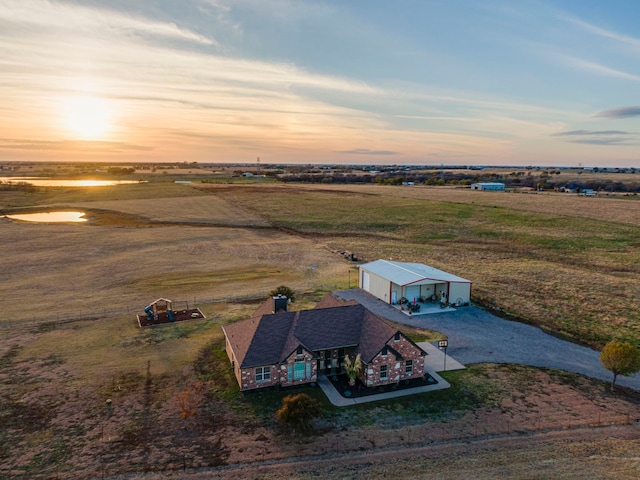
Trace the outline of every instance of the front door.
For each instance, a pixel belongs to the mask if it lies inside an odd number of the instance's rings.
[[[331,351],[329,350],[325,350],[324,355],[325,374],[328,375],[331,373]]]

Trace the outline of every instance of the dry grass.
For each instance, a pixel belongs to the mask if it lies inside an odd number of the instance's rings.
[[[112,211],[135,215],[154,222],[194,223],[227,226],[268,226],[266,221],[236,206],[220,197],[205,195],[194,195],[185,197],[169,198],[153,198],[149,199],[87,202],[73,203],[80,208],[95,209]]]
[[[181,300],[230,298],[252,294],[260,298],[283,282],[300,291],[312,290],[323,284],[336,286],[336,279],[345,279],[348,265],[337,256],[318,246],[312,241],[271,230],[169,226],[154,228],[130,228],[84,225],[39,225],[5,221],[0,224],[0,243],[11,246],[11,255],[2,257],[3,286],[10,294],[3,299],[3,322],[54,320],[59,317],[94,314],[99,317],[106,311],[140,311],[150,302],[159,297]]]
[[[596,220],[640,226],[640,197],[621,197],[617,195],[593,197],[584,197],[568,194],[543,192],[537,193],[513,193],[482,191],[472,191],[467,188],[445,187],[420,187],[402,188],[387,186],[323,185],[312,185],[313,189],[332,191],[348,191],[356,193],[365,193],[387,197],[396,197],[420,199],[459,204],[479,205],[492,207],[497,206],[521,211]]]
[[[220,187],[209,190],[270,219],[272,223],[309,236],[322,236],[331,248],[353,251],[366,260],[381,258],[426,263],[472,280],[474,299],[581,342],[600,346],[612,337],[640,341],[640,248],[637,221],[640,203],[636,201],[464,191],[465,190],[366,186],[296,186],[243,187]],[[607,207],[616,206],[615,214],[607,215]],[[583,202],[590,202],[591,208],[585,210]]]
[[[172,477],[184,467],[216,465],[221,459],[238,464],[256,460],[279,462],[300,456],[306,460],[295,469],[262,467],[207,472],[207,476],[281,478],[309,478],[314,471],[331,476],[397,478],[398,474],[432,479],[436,469],[446,478],[497,478],[584,477],[586,471],[602,478],[630,478],[637,469],[637,397],[609,394],[600,381],[523,367],[483,365],[449,377],[457,392],[384,403],[372,408],[324,409],[330,430],[301,442],[278,434],[269,412],[280,392],[254,398],[238,396],[222,346],[220,324],[247,317],[256,305],[226,302],[201,305],[208,320],[139,330],[133,318],[149,302],[161,296],[179,300],[260,297],[283,282],[300,294],[296,309],[311,305],[324,291],[346,286],[349,265],[335,250],[351,250],[370,259],[387,258],[428,263],[474,280],[474,295],[549,328],[595,344],[615,334],[640,339],[637,303],[640,267],[637,222],[604,220],[595,213],[590,220],[561,206],[530,204],[527,195],[499,196],[504,205],[474,203],[476,197],[430,198],[441,190],[367,187],[246,186],[166,187],[148,184],[116,193],[42,192],[18,200],[24,205],[55,204],[93,208],[96,221],[87,225],[39,225],[0,221],[0,242],[12,251],[0,259],[4,292],[2,321],[56,319],[56,312],[102,315],[115,306],[132,310],[118,317],[35,328],[30,331],[4,330],[0,351],[0,476],[82,478],[140,472],[150,467],[167,470]],[[195,384],[194,364],[201,360],[213,371],[194,419],[183,430],[174,396]],[[607,439],[598,439],[607,423],[624,424],[628,414],[633,425],[606,430]],[[374,460],[352,464],[358,452],[366,452]],[[329,465],[322,466],[305,456],[325,455]],[[622,200],[632,214],[637,203]],[[425,464],[425,444],[433,454]],[[114,401],[109,412],[104,405],[107,397]],[[332,456],[336,443],[342,456]],[[185,221],[207,225],[179,225]]]

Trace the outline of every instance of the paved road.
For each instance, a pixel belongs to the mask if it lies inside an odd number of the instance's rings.
[[[490,362],[520,364],[564,370],[607,381],[611,380],[612,374],[602,367],[599,360],[599,352],[552,336],[535,327],[497,317],[479,308],[471,306],[458,309],[452,312],[424,315],[408,316],[360,289],[333,292],[340,298],[356,300],[376,314],[397,322],[437,331],[447,335],[449,342],[448,354],[463,364]],[[618,377],[617,384],[640,391],[640,373],[630,377]]]

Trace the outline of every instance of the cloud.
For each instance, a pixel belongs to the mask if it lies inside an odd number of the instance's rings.
[[[630,106],[628,107],[621,107],[597,112],[592,116],[600,118],[607,118],[616,119],[640,116],[640,106]]]
[[[581,144],[598,145],[626,145],[633,144],[625,139],[621,138],[583,138],[570,141],[573,143]]]
[[[52,141],[29,139],[22,139],[0,138],[0,149],[5,150],[37,150],[60,151],[70,150],[79,151],[104,152],[133,151],[150,151],[155,148],[148,146],[131,144],[123,142],[113,141],[70,140]]]
[[[588,61],[565,55],[560,55],[567,61],[579,69],[592,72],[601,75],[610,77],[619,78],[635,81],[640,81],[640,76],[636,75],[620,70],[614,69],[598,63]]]
[[[0,20],[6,23],[16,25],[22,29],[26,26],[34,27],[41,31],[51,30],[73,32],[90,32],[92,36],[99,32],[120,35],[125,34],[148,35],[198,43],[199,44],[217,46],[217,42],[213,39],[190,30],[180,27],[174,23],[157,21],[102,8],[88,7],[78,5],[54,3],[47,1],[15,2],[0,1]]]
[[[630,132],[615,130],[589,131],[591,130],[574,130],[572,131],[565,131],[552,134],[551,136],[558,137],[567,137],[565,141],[578,144],[601,145],[633,145],[638,143],[637,139],[638,135]]]
[[[612,39],[631,46],[640,49],[640,39],[621,34],[608,30],[602,28],[583,21],[574,17],[564,16],[563,18],[567,21],[576,25],[587,31],[608,39]]]
[[[395,155],[399,153],[395,151],[381,150],[358,149],[351,149],[353,150],[339,151],[338,153],[350,154],[363,155],[380,155],[384,156],[389,155]]]
[[[632,135],[632,133],[623,131],[615,130],[596,131],[580,130],[569,131],[559,132],[551,135],[554,136],[571,136],[592,135]]]

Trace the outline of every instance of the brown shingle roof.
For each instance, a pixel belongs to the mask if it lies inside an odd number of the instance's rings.
[[[369,363],[393,336],[398,331],[385,321],[356,302],[336,302],[326,297],[318,305],[332,305],[326,308],[318,308],[296,312],[281,312],[273,314],[258,314],[263,311],[264,305],[249,319],[225,326],[223,329],[232,347],[241,368],[281,363],[300,345],[311,351],[315,351],[348,347],[356,347],[356,353],[360,353],[363,362]]]

